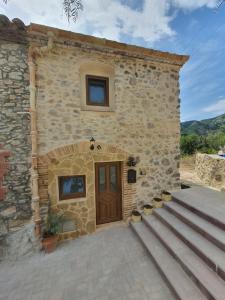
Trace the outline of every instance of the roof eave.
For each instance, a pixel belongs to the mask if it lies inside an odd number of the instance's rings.
[[[165,60],[171,63],[171,64],[175,64],[181,67],[188,61],[189,57],[188,55],[180,55],[172,53],[156,50],[128,44],[123,43],[110,40],[82,34],[47,26],[34,23],[31,23],[27,28],[28,33],[37,33],[46,35],[50,31],[54,33],[57,37],[62,39],[79,41],[80,42],[92,44],[118,50],[118,51],[129,52],[140,54],[147,57],[154,57],[160,59]]]

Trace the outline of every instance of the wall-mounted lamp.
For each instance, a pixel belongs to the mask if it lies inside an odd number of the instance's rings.
[[[141,169],[143,168],[139,169],[139,174],[142,175],[146,175],[146,169]]]
[[[92,137],[90,140],[90,150],[94,150],[95,146],[95,139]]]
[[[137,159],[135,157],[131,156],[127,158],[129,159],[128,160],[127,165],[130,167],[135,167],[137,163]]]

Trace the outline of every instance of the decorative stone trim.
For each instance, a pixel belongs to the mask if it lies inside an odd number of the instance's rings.
[[[67,31],[42,25],[31,23],[28,27],[28,33],[38,35],[39,33],[42,38],[48,31],[52,31],[60,39],[69,41],[63,44],[69,44],[74,41],[78,47],[79,43],[85,44],[83,43],[89,44],[92,49],[95,47],[97,51],[101,47],[105,47],[115,55],[123,55],[142,58],[150,57],[157,61],[167,62],[181,66],[190,58],[186,55],[179,55],[146,48],[113,41],[109,40],[81,34]]]
[[[31,144],[32,166],[31,174],[32,190],[32,202],[33,216],[33,220],[35,224],[35,231],[37,236],[40,236],[41,230],[40,226],[41,222],[41,219],[39,203],[38,175],[37,170],[37,127],[36,94],[36,64],[35,60],[37,56],[42,56],[52,51],[54,44],[54,35],[51,31],[48,34],[48,42],[46,46],[36,47],[30,46],[28,54],[28,62],[30,74],[30,105],[31,127]]]
[[[4,176],[8,171],[8,162],[5,160],[11,155],[10,151],[2,150],[3,147],[0,143],[0,201],[3,201],[5,197],[7,190],[7,188],[3,186],[3,180]]]
[[[50,207],[53,211],[58,212],[62,211],[67,214],[74,215],[75,221],[77,225],[76,232],[63,233],[60,235],[60,239],[66,239],[85,234],[95,231],[96,225],[94,176],[94,163],[104,161],[122,161],[122,207],[123,219],[126,220],[135,206],[134,203],[134,198],[136,191],[135,185],[127,184],[127,172],[128,168],[126,163],[129,156],[129,154],[115,146],[101,143],[101,150],[97,150],[91,151],[89,142],[84,141],[77,144],[67,145],[53,150],[46,154],[39,157],[38,160],[38,174],[39,176],[38,183],[40,202],[40,211],[42,224],[43,226],[48,214],[48,208]],[[57,202],[57,174],[61,172],[66,172],[67,175],[72,175],[78,172],[79,171],[75,168],[82,169],[81,174],[86,173],[87,187],[87,196],[80,201],[77,199],[72,199],[68,201]]]
[[[83,61],[85,62],[81,62],[80,69],[80,73],[81,95],[81,110],[86,111],[99,111],[110,112],[115,111],[115,107],[114,86],[114,80],[115,82],[114,74],[114,70],[112,66],[104,64],[99,62],[91,61]],[[109,106],[99,106],[87,105],[86,102],[86,75],[89,75],[105,77],[109,79]]]

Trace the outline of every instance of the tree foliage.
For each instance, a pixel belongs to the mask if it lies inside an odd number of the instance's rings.
[[[78,14],[80,10],[83,10],[83,5],[81,0],[63,0],[63,5],[64,11],[67,17],[69,23],[70,19],[72,19],[75,23],[78,17]]]
[[[220,132],[212,134],[212,133],[203,136],[201,135],[191,134],[187,134],[181,135],[180,144],[181,154],[184,155],[189,155],[193,154],[198,151],[199,152],[211,154],[216,153],[221,149],[219,148],[225,146],[225,134],[222,130]]]
[[[79,11],[83,10],[83,7],[82,0],[61,0],[62,2],[63,8],[66,16],[68,20],[68,22],[72,19],[75,23],[78,17]],[[4,3],[7,4],[8,0],[3,0]]]

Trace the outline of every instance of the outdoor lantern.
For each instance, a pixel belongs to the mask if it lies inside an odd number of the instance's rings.
[[[90,139],[90,150],[94,150],[95,140],[93,137]]]

